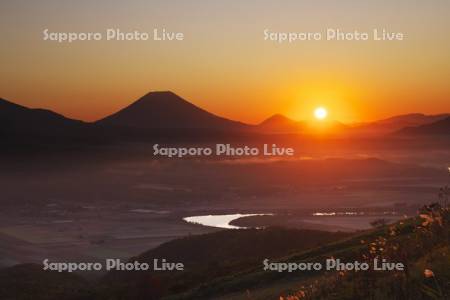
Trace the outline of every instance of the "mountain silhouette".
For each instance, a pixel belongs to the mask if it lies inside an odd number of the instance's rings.
[[[19,105],[1,98],[0,99],[0,132],[5,135],[26,135],[31,135],[35,134],[42,135],[52,135],[80,129],[84,127],[85,123],[81,121],[70,119],[52,111],[44,109],[34,109]]]
[[[163,92],[150,92],[125,108],[107,117],[96,122],[96,125],[115,127],[122,127],[142,129],[201,129],[224,130],[236,130],[249,129],[253,126],[239,122],[220,117],[206,111],[185,100],[177,95],[169,91]]]
[[[292,120],[280,114],[276,114],[257,125],[251,125],[217,116],[187,101],[171,92],[165,92],[150,92],[133,103],[117,112],[93,123],[87,123],[67,118],[62,115],[46,109],[32,109],[0,98],[0,134],[7,137],[9,141],[23,141],[25,136],[32,137],[55,137],[76,140],[119,140],[129,137],[133,139],[146,139],[156,136],[166,136],[170,138],[178,138],[180,134],[190,133],[194,136],[203,134],[222,133],[263,133],[284,134],[289,133],[314,134],[323,132],[364,134],[373,133],[377,134],[395,132],[405,134],[448,134],[450,114],[428,115],[416,113],[397,116],[369,123],[354,124],[350,127],[344,124],[331,120],[309,124],[308,122]]]
[[[305,125],[304,122],[295,121],[286,117],[286,116],[279,114],[275,114],[268,118],[259,124],[257,126],[260,131],[274,133],[296,133],[304,130]]]
[[[411,127],[404,128],[399,131],[399,133],[404,134],[414,134],[414,135],[418,134],[423,135],[450,135],[450,116],[444,119],[428,124],[423,125],[419,126]]]
[[[412,113],[408,114],[399,115],[383,119],[368,123],[356,124],[352,128],[363,131],[389,132],[394,132],[403,128],[409,127],[413,127],[428,124],[444,119],[449,116],[449,114],[427,115],[419,113]]]
[[[260,132],[276,134],[304,134],[309,135],[313,134],[329,132],[336,133],[342,133],[349,128],[344,124],[334,120],[325,120],[316,122],[296,121],[288,118],[280,114],[275,114],[257,125],[258,131]]]

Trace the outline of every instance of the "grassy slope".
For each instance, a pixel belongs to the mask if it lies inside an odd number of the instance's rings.
[[[445,299],[450,291],[449,210],[436,210],[432,209],[423,213],[430,216],[429,224],[425,224],[423,218],[405,220],[394,225],[374,230],[368,231],[344,240],[313,249],[299,252],[277,260],[292,262],[316,262],[332,257],[339,258],[343,261],[372,261],[374,257],[385,258],[391,261],[404,263],[407,267],[407,272],[345,272],[341,274],[337,272],[283,272],[263,271],[262,263],[245,271],[211,281],[204,285],[183,294],[174,295],[165,299],[279,299],[281,295],[287,299],[394,299]],[[435,275],[431,278],[426,278],[422,275],[425,269],[432,269]]]
[[[32,300],[36,299],[45,300],[54,300],[58,299],[71,300],[92,299],[92,287],[87,281],[73,273],[69,273],[47,272],[42,270],[42,266],[34,264],[23,264],[0,270],[0,299],[5,300]]]
[[[257,265],[244,271],[212,281],[186,293],[166,298],[169,299],[187,299],[206,298],[231,293],[232,298],[237,296],[233,294],[239,291],[247,298],[247,290],[261,290],[267,293],[267,290],[274,290],[276,294],[279,294],[278,286],[283,287],[316,277],[321,276],[323,272],[304,272],[292,273],[284,272],[280,273],[271,271],[269,272],[263,270],[262,259]],[[370,236],[376,236],[381,231],[368,231],[370,232],[354,236],[350,238],[305,251],[301,251],[289,256],[278,258],[276,262],[316,262],[332,256],[343,258],[344,257],[350,257],[356,252],[364,247],[360,242],[361,238],[366,238]]]
[[[105,299],[135,299],[139,297],[149,297],[156,294],[161,295],[183,293],[197,286],[214,281],[258,265],[265,258],[274,258],[286,255],[297,251],[319,247],[333,241],[348,237],[349,233],[275,228],[268,228],[264,230],[251,229],[247,230],[225,230],[208,234],[191,236],[171,241],[144,253],[133,260],[152,263],[153,258],[163,258],[171,262],[183,262],[186,270],[182,272],[110,272],[103,281],[101,287]],[[148,281],[157,279],[160,283],[149,286]],[[137,283],[137,287],[130,288],[130,286]]]

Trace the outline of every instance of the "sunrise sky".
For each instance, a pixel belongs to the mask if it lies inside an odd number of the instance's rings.
[[[316,106],[326,106],[330,118],[346,122],[367,121],[402,113],[417,112],[432,114],[450,111],[450,0],[352,1],[309,1],[289,0],[217,1],[213,0],[195,1],[60,1],[18,1],[1,1],[0,8],[0,29],[2,38],[0,82],[0,97],[28,106],[48,108],[70,117],[91,121],[105,116],[125,106],[151,90],[170,90],[201,107],[219,115],[255,124],[275,113],[281,113],[295,119],[310,119]],[[50,31],[101,32],[108,28],[119,28],[124,31],[138,30],[150,32],[155,28],[184,32],[185,40],[175,42],[137,41],[97,41],[60,44],[43,40],[43,31],[47,27]],[[340,28],[347,31],[371,31],[376,28],[405,33],[405,41],[309,41],[280,44],[264,40],[263,30],[291,32],[306,31],[324,31],[328,28]]]

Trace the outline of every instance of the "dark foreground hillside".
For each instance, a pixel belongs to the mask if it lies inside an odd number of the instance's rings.
[[[198,287],[232,274],[238,274],[243,270],[257,266],[266,258],[274,258],[290,254],[300,250],[304,250],[322,246],[326,244],[349,236],[349,234],[340,232],[335,233],[312,230],[301,230],[274,228],[270,228],[263,230],[252,229],[246,230],[226,230],[214,233],[183,238],[166,243],[135,258],[138,261],[151,263],[154,258],[164,258],[168,261],[183,262],[186,270],[182,272],[170,272],[161,274],[137,272],[132,273],[122,272],[110,272],[102,283],[102,292],[108,296],[104,299],[113,299],[117,295],[121,295],[122,299],[148,299],[156,294],[163,296],[185,292]],[[149,277],[158,279],[159,284],[154,286],[148,286],[146,281]],[[130,283],[134,287],[130,289]],[[138,284],[144,282],[143,286]]]
[[[227,230],[204,235],[191,236],[166,243],[139,256],[134,260],[150,262],[153,258],[165,258],[169,261],[180,261],[185,263],[185,272],[111,272],[96,282],[89,282],[74,274],[45,272],[35,265],[22,265],[0,271],[0,299],[161,299],[336,299],[448,299],[450,292],[450,211],[436,204],[422,209],[416,218],[405,219],[395,224],[382,226],[372,230],[353,234],[276,228],[257,230]],[[265,271],[263,261],[266,257],[272,262],[320,262],[330,258],[338,258],[344,262],[371,262],[375,258],[404,263],[406,271],[307,271],[287,272]]]

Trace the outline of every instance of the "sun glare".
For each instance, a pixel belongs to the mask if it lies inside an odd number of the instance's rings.
[[[321,120],[325,119],[326,118],[328,113],[326,109],[323,107],[319,107],[314,110],[314,115],[316,119]]]

